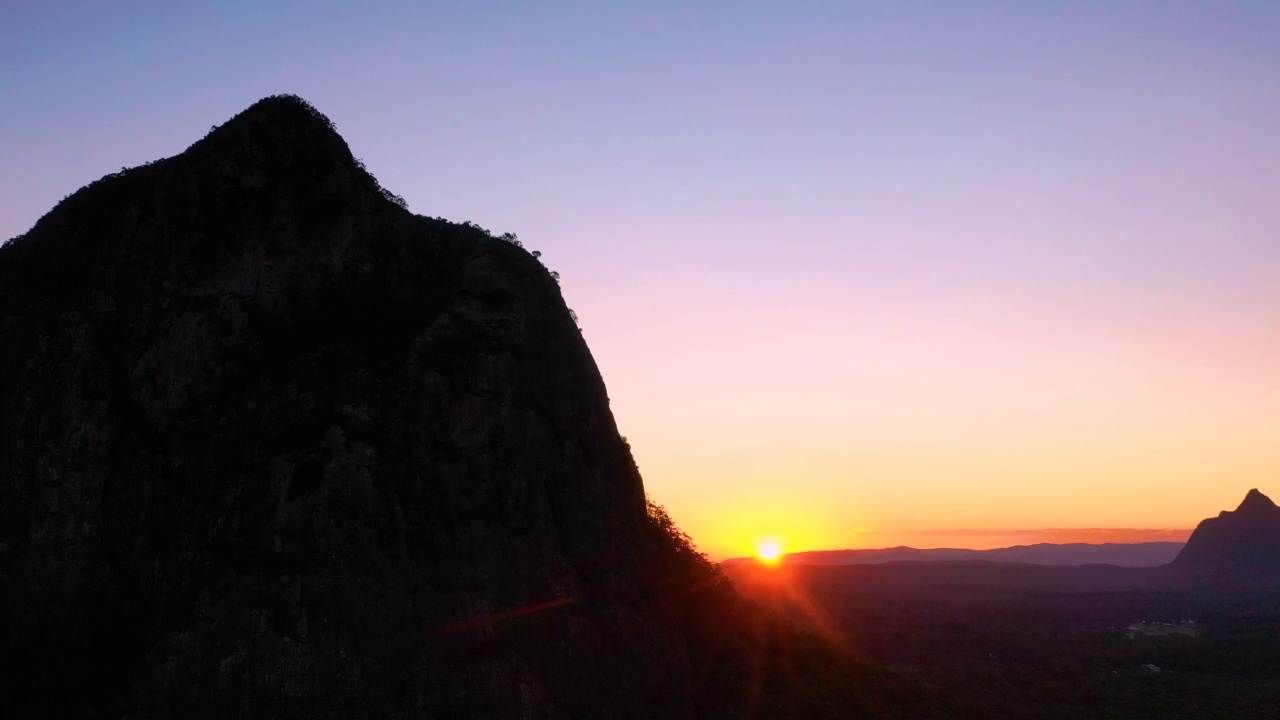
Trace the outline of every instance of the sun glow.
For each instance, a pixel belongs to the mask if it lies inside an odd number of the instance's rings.
[[[778,542],[769,540],[771,541],[762,541],[757,547],[757,554],[761,561],[768,564],[773,564],[778,562],[782,554],[782,548]]]

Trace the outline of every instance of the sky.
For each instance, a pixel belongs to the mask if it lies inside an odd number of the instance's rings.
[[[178,152],[262,96],[295,92],[325,112],[373,173],[416,212],[516,234],[556,272],[608,385],[612,408],[653,496],[713,559],[748,554],[765,537],[791,551],[884,546],[993,547],[1036,541],[1184,538],[1200,519],[1234,507],[1253,486],[1280,499],[1280,36],[1280,2],[516,2],[30,3],[0,0],[0,240],[21,234],[64,196],[104,174]]]

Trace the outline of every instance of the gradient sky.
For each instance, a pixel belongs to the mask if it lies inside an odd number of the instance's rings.
[[[836,2],[454,3],[121,3],[5,2],[0,9],[0,239],[21,234],[62,197],[101,175],[175,153],[265,94],[298,93],[327,113],[368,168],[417,212],[516,233],[557,272],[605,377],[621,431],[629,438],[650,492],[713,558],[749,553],[759,536],[779,536],[788,550],[895,545],[993,547],[1033,539],[1117,537],[1053,532],[1105,527],[1156,540],[1236,505],[1251,486],[1280,497],[1280,2]]]

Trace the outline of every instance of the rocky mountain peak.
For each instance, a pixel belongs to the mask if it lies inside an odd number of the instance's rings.
[[[1280,512],[1280,510],[1270,498],[1255,488],[1249,491],[1235,512],[1257,513]]]
[[[549,272],[526,251],[474,227],[414,216],[383,195],[322,116],[293,98],[269,98],[244,111],[178,156],[106,177],[72,195],[0,254],[0,536],[6,617],[21,617],[12,664],[57,686],[69,661],[117,669],[82,689],[86,708],[137,699],[140,715],[223,716],[248,693],[263,696],[262,710],[306,696],[316,712],[394,714],[385,703],[406,702],[429,714],[473,716],[467,683],[498,683],[483,693],[500,706],[533,694],[560,708],[618,703],[557,686],[584,649],[555,655],[581,641],[636,653],[675,694],[648,686],[652,701],[679,715],[690,690],[674,628],[642,629],[646,588],[637,570],[663,543],[647,522],[643,484],[611,415],[602,380]],[[520,623],[516,634],[580,629],[565,644],[518,651],[493,618],[534,606],[560,609]],[[70,690],[41,694],[36,702],[73,702]],[[470,662],[453,656],[489,646]],[[191,689],[196,706],[174,699]]]
[[[222,125],[213,128],[207,136],[189,149],[188,153],[204,157],[218,171],[254,189],[266,189],[267,183],[284,180],[296,183],[315,183],[335,189],[334,184],[344,180],[335,176],[348,175],[370,182],[370,190],[377,185],[355,158],[331,121],[322,113],[301,98],[282,94],[260,100]]]
[[[1251,489],[1235,511],[1225,511],[1200,523],[1173,564],[1173,568],[1204,578],[1216,579],[1234,583],[1267,584],[1280,583],[1280,509],[1265,495],[1256,489]]]

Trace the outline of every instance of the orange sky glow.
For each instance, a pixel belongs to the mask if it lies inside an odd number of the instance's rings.
[[[777,538],[785,551],[893,546],[990,548],[1038,542],[1130,542],[1184,539],[1200,520],[1236,505],[1249,488],[1275,486],[1280,472],[1280,357],[1275,331],[1169,296],[1169,306],[1129,315],[1123,306],[1089,321],[1063,308],[1011,302],[1000,312],[965,307],[964,300],[938,307],[904,306],[896,323],[877,317],[884,308],[747,306],[717,318],[689,317],[639,339],[625,358],[614,356],[608,330],[586,331],[603,368],[621,430],[628,436],[651,494],[713,559],[752,555],[762,537]]]

